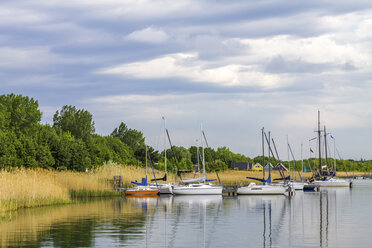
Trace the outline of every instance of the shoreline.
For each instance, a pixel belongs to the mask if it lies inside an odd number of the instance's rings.
[[[69,204],[73,203],[74,199],[78,199],[100,197],[111,197],[120,196],[121,193],[113,189],[113,178],[115,175],[115,169],[118,165],[113,164],[103,166],[94,171],[88,172],[52,171],[41,169],[14,169],[11,171],[0,171],[0,179],[2,183],[0,186],[0,217],[2,219],[20,209],[54,205]],[[262,171],[245,171],[228,170],[218,173],[222,184],[229,185],[247,184],[253,180],[246,179],[246,176],[262,178]],[[131,187],[131,180],[139,180],[147,174],[143,168],[134,166],[121,166],[122,170],[121,175],[123,187]],[[338,172],[338,177],[344,177],[351,176],[355,177],[364,176],[368,174],[364,172]],[[207,178],[212,179],[217,178],[215,172],[208,172]],[[279,171],[272,171],[272,178],[280,178]],[[169,182],[176,182],[174,174],[169,173]],[[307,172],[303,174],[305,179],[311,177],[311,173]],[[157,177],[162,176],[164,172],[157,171]],[[184,177],[188,177],[194,174],[184,174]],[[294,177],[299,178],[298,172]]]

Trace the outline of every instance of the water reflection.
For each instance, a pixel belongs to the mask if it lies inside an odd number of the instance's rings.
[[[319,202],[320,206],[319,208],[320,212],[320,229],[319,227],[320,233],[320,247],[328,247],[328,235],[329,221],[328,214],[329,210],[328,199],[328,191],[321,191],[320,194],[320,198]]]
[[[276,196],[246,196],[232,197],[210,196],[161,196],[154,198],[117,198],[77,204],[20,211],[14,219],[0,224],[0,247],[170,247],[300,247],[369,247],[369,228],[372,220],[368,205],[372,204],[372,182],[370,187],[365,186],[348,189],[327,189],[317,193],[297,192],[294,197]]]
[[[142,212],[135,208],[133,208],[131,203],[117,199],[115,200],[96,201],[87,203],[80,203],[71,205],[33,209],[29,209],[18,212],[14,220],[0,223],[1,243],[1,247],[96,247],[95,238],[102,226],[110,225],[110,229],[114,229],[116,233],[121,232],[126,233],[134,228],[141,229],[145,219]],[[126,235],[119,235],[125,241]]]

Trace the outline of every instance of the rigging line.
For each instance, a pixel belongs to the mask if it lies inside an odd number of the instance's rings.
[[[212,163],[216,173],[217,179],[218,177],[219,184],[221,184],[221,183],[216,167],[215,161],[211,153],[210,149],[211,149],[208,144],[204,131],[202,131],[203,136],[206,143],[208,150],[207,148],[208,153],[210,156],[212,160]]]
[[[154,169],[151,158],[150,151],[148,148],[147,153],[148,151],[148,156],[152,170],[156,186],[158,189],[158,185]]]
[[[166,132],[170,146],[173,157],[173,161],[174,159],[176,169],[178,170],[178,160],[175,153],[174,148],[171,141],[168,129],[166,127],[165,131],[166,129]],[[180,177],[182,180],[181,176]]]
[[[280,164],[280,168],[282,169],[282,173],[281,175],[283,179],[285,177],[285,173],[283,168],[281,167],[284,166],[281,161],[279,157],[275,143],[273,137],[272,140],[275,152],[277,156],[279,164]]]
[[[156,150],[160,151],[160,146],[159,142],[160,144],[161,137],[163,133],[162,122],[160,122],[160,129],[159,127],[160,133],[159,131],[160,135],[157,135],[156,138]]]
[[[264,133],[265,138],[267,143],[269,147],[269,155],[271,151],[272,156],[274,160],[275,162],[275,160],[279,160],[280,159],[276,159],[274,154],[271,148],[270,142],[269,141],[266,135],[266,133]],[[281,177],[284,178],[284,174],[283,174],[281,166],[280,165],[279,172]],[[269,162],[270,164],[270,161]],[[270,168],[270,165],[269,166]]]
[[[296,162],[291,148],[290,144],[288,144],[289,149],[292,156],[295,168],[297,171],[300,177],[301,181],[303,181],[301,174],[297,168]]]

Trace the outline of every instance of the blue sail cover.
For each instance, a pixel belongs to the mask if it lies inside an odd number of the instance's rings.
[[[141,186],[147,186],[147,175],[146,178],[142,178],[142,182],[138,182],[132,181],[130,182],[133,184]]]
[[[250,179],[251,179],[259,181],[263,183],[264,185],[266,182],[271,183],[271,175],[269,175],[269,177],[265,180],[264,178],[260,179],[262,178],[248,177],[245,178]]]
[[[286,177],[273,179],[274,181],[279,180],[290,180],[290,176],[288,176]]]
[[[206,179],[206,182],[215,181],[218,179]]]

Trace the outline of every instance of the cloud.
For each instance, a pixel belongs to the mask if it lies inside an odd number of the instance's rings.
[[[186,146],[194,143],[193,137],[201,121],[207,127],[214,145],[226,145],[239,152],[256,155],[251,139],[263,125],[280,137],[288,134],[295,137],[294,142],[306,140],[316,125],[316,111],[320,109],[328,126],[341,132],[347,142],[345,146],[350,158],[359,149],[371,157],[367,142],[372,139],[368,128],[372,122],[372,113],[364,106],[370,106],[372,63],[371,35],[372,21],[371,2],[362,0],[348,1],[317,1],[299,2],[295,0],[232,1],[161,0],[157,1],[143,0],[80,0],[48,0],[20,1],[3,0],[0,9],[0,72],[0,91],[7,93],[13,92],[34,97],[46,113],[43,120],[50,120],[52,113],[64,104],[72,104],[80,108],[86,108],[94,114],[98,132],[108,135],[120,121],[129,122],[130,126],[144,131],[149,139],[154,133],[152,129],[161,115],[169,115],[169,121],[177,131],[179,144]],[[359,133],[358,140],[346,134]]]
[[[274,88],[279,87],[281,82],[277,76],[268,74],[262,73],[252,66],[241,65],[237,64],[232,64],[219,67],[211,67],[212,65],[205,61],[199,60],[197,54],[189,54],[181,53],[179,54],[170,54],[147,61],[131,63],[112,67],[102,70],[101,73],[105,74],[109,74],[129,76],[136,78],[148,79],[161,78],[183,78],[195,82],[213,83],[225,86],[234,86],[238,85],[251,86],[259,86],[265,88]]]
[[[33,67],[37,67],[48,64],[57,57],[50,52],[49,48],[45,47],[24,47],[20,48],[8,47],[0,47],[0,68],[14,68]]]
[[[151,27],[147,27],[147,28],[140,30],[135,31],[126,36],[124,39],[129,40],[141,42],[158,44],[159,43],[163,43],[167,41],[169,37],[163,30],[157,28]]]

